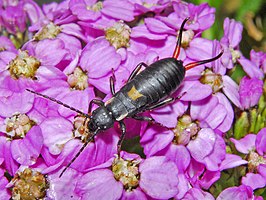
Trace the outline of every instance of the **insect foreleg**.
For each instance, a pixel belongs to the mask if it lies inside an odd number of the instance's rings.
[[[114,76],[111,76],[110,79],[110,90],[112,95],[116,94],[115,93],[115,80]]]
[[[93,104],[95,104],[99,106],[104,106],[104,102],[102,100],[96,99],[94,99],[90,101],[88,109],[88,113],[91,113],[92,105]]]
[[[143,65],[146,69],[148,66],[146,63],[142,62],[138,64],[132,72],[129,77],[127,82],[129,82],[131,80],[137,75]]]

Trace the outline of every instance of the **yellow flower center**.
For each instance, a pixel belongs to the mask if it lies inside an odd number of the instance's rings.
[[[9,118],[7,118],[5,119],[6,129],[6,134],[12,139],[20,138],[24,138],[26,134],[36,123],[32,120],[25,114],[16,114]]]
[[[29,56],[27,51],[20,51],[16,58],[11,61],[8,66],[9,71],[12,78],[17,79],[21,78],[20,77],[24,78],[28,78],[35,79],[35,74],[37,70],[40,66],[41,64],[39,60],[32,56]]]
[[[112,45],[117,49],[121,48],[122,47],[129,47],[130,35],[131,31],[130,27],[123,22],[124,21],[120,21],[116,23],[111,27],[106,29],[105,32],[105,36],[106,38],[110,43]]]
[[[44,175],[39,172],[35,171],[31,169],[27,168],[22,172],[17,173],[11,181],[12,182],[14,186],[12,188],[12,199],[17,200],[23,199],[28,200],[44,199],[46,195],[46,191],[49,187]]]
[[[212,87],[213,93],[217,93],[218,92],[223,88],[223,84],[222,75],[213,73],[211,70],[207,69],[208,70],[205,70],[201,78],[200,77],[200,81],[201,83],[210,85]]]
[[[138,171],[138,168],[140,161],[132,160],[125,160],[121,158],[117,158],[113,161],[112,168],[112,169],[115,179],[123,184],[125,189],[130,191],[138,186],[139,182],[140,175]]]
[[[33,38],[38,41],[46,39],[52,39],[56,38],[59,33],[61,32],[61,28],[53,23],[51,21],[50,23],[43,27],[42,28],[40,31],[35,34]]]
[[[67,81],[72,89],[79,90],[83,90],[87,88],[88,86],[88,77],[86,73],[82,71],[83,70],[79,67],[76,67],[73,73],[69,75],[68,74],[68,79]]]

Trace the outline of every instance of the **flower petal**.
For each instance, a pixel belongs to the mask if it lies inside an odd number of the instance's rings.
[[[81,177],[76,186],[75,192],[84,200],[88,199],[93,200],[106,199],[111,200],[115,200],[120,199],[121,195],[122,195],[123,189],[122,183],[119,182],[115,180],[113,173],[108,169],[100,169],[89,172]]]
[[[174,197],[178,192],[177,185],[178,187],[178,170],[175,164],[171,161],[162,156],[163,157],[153,157],[147,158],[144,162],[140,164],[139,168],[139,172],[141,173],[139,185],[142,189],[143,190],[150,196],[157,199],[168,199]]]
[[[17,139],[12,141],[11,143],[11,147],[12,157],[19,163],[23,165],[33,165],[36,161],[39,156],[41,149],[43,145],[43,139],[42,132],[39,126],[33,126],[23,139]]]

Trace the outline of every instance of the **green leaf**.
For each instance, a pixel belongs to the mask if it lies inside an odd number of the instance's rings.
[[[236,139],[240,139],[246,135],[249,131],[249,127],[250,125],[248,117],[248,113],[246,112],[242,112],[239,118],[236,120],[234,128],[234,138]]]
[[[241,6],[239,8],[236,13],[236,20],[240,20],[240,21],[244,22],[244,17],[247,12],[250,12],[255,13],[259,10],[262,5],[263,1],[261,0],[251,0],[253,1],[247,0],[242,0]]]

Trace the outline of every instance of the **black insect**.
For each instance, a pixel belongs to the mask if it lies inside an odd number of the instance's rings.
[[[122,133],[117,146],[119,156],[122,141],[123,141],[126,131],[125,123],[122,121],[126,118],[133,118],[139,120],[154,121],[152,118],[138,115],[138,114],[148,110],[151,110],[165,105],[175,100],[175,98],[169,96],[174,92],[175,92],[182,82],[185,76],[185,72],[193,67],[213,61],[221,57],[222,52],[214,58],[191,63],[184,66],[182,61],[177,59],[179,55],[181,47],[182,32],[183,32],[185,24],[189,19],[187,17],[182,23],[178,39],[174,53],[172,57],[159,60],[149,66],[144,63],[138,64],[131,74],[126,84],[117,92],[115,92],[114,85],[115,79],[113,75],[110,79],[110,86],[112,95],[112,98],[105,102],[97,99],[92,100],[89,105],[89,113],[91,112],[92,104],[100,106],[90,114],[86,114],[55,99],[39,93],[26,89],[30,92],[48,99],[64,106],[84,116],[89,119],[88,126],[87,128],[91,135],[80,150],[62,172],[60,178],[67,168],[71,165],[84,149],[88,143],[92,141],[99,132],[113,127],[115,122],[119,122]],[[140,73],[141,67],[145,67],[145,69]]]

